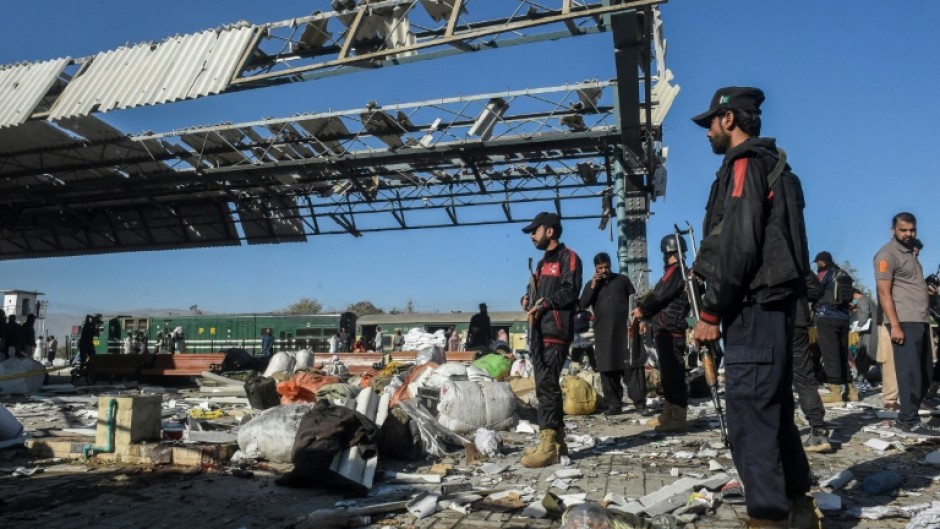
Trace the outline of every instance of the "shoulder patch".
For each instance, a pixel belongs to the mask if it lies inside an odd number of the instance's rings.
[[[888,264],[886,260],[883,259],[878,262],[878,269],[879,273],[886,273],[888,268]]]
[[[737,198],[743,196],[744,183],[747,170],[748,158],[738,158],[733,165],[733,184],[732,197]]]

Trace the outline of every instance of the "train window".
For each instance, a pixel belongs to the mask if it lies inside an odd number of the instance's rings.
[[[323,336],[324,330],[319,328],[300,328],[296,330],[296,335],[298,338],[303,337],[319,337]]]

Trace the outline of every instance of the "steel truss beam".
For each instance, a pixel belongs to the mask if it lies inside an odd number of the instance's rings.
[[[662,3],[666,0],[617,0],[606,2],[581,2],[569,0],[502,0],[488,3],[487,8],[497,12],[488,18],[477,17],[468,7],[469,1],[439,0],[389,0],[369,3],[350,1],[341,4],[352,5],[349,9],[322,13],[266,25],[259,31],[253,50],[247,53],[232,83],[233,89],[301,81],[464,53],[494,49],[608,31],[605,16]]]
[[[652,71],[650,22],[652,1],[584,4],[563,0],[548,8],[525,0],[504,3],[523,7],[498,20],[470,22],[462,9],[469,3],[452,0],[421,0],[421,5],[446,4],[438,27],[418,27],[410,16],[413,43],[362,37],[381,34],[381,20],[399,29],[418,1],[387,0],[343,12],[295,19],[291,24],[270,24],[241,63],[238,90],[369,67],[505,45],[507,35],[523,44],[554,33],[525,33],[552,23],[561,24],[569,34],[614,29],[625,22],[604,15],[628,13],[627,27],[637,28],[637,57],[618,62],[618,81],[594,82],[457,97],[386,106],[372,102],[358,109],[128,136],[87,115],[55,125],[34,120],[23,125],[44,138],[33,147],[15,140],[16,129],[0,129],[0,259],[140,250],[301,241],[312,235],[350,234],[422,228],[495,224],[521,221],[512,205],[542,203],[572,218],[610,218],[616,198],[642,200],[647,213],[653,171],[665,164],[660,151],[661,123],[675,94],[667,70]],[[307,32],[345,17],[349,27],[337,39],[318,41]],[[282,29],[294,33],[274,55],[263,50]]]

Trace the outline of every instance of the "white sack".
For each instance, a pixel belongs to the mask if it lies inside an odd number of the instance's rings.
[[[285,352],[278,352],[272,356],[264,373],[263,376],[267,377],[271,377],[274,373],[284,371],[292,374],[296,360],[293,356]]]
[[[313,408],[314,404],[287,404],[265,410],[259,415],[241,427],[238,433],[238,444],[241,451],[250,454],[259,453],[267,460],[278,463],[291,463],[291,452],[301,419],[307,412]]]
[[[504,432],[514,426],[517,419],[515,415],[516,399],[508,383],[498,382],[448,381],[442,383],[440,400],[438,406],[439,415],[438,422],[456,433],[468,433],[482,427]]]
[[[296,371],[307,369],[314,365],[314,352],[308,349],[304,349],[294,353],[295,363],[293,370]]]
[[[18,437],[23,432],[23,426],[4,406],[0,405],[0,442]]]
[[[23,378],[17,378],[0,382],[0,394],[16,394],[29,395],[37,392],[43,384],[45,377],[44,373]],[[43,371],[45,368],[43,364],[30,358],[14,357],[0,362],[0,375],[7,375],[19,373],[24,373],[32,371]]]
[[[447,362],[435,369],[425,383],[425,387],[436,388],[440,388],[445,380],[468,380],[467,368],[464,364],[457,362]]]

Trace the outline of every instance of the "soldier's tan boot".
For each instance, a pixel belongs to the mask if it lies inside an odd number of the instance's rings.
[[[683,433],[688,430],[687,421],[687,408],[685,408],[673,405],[670,410],[670,414],[666,419],[653,429],[657,432],[664,433]]]
[[[559,455],[560,456],[568,456],[568,448],[565,441],[565,434],[563,430],[556,430],[555,440]],[[529,455],[533,453],[537,450],[540,445],[537,445],[525,448],[523,454],[524,456]]]
[[[822,522],[823,514],[819,509],[814,498],[806,496],[794,500],[790,500],[789,529],[822,529]]]
[[[647,421],[645,425],[655,428],[667,421],[671,412],[672,406],[669,402],[664,400],[661,414]]]
[[[847,385],[848,390],[847,393],[847,402],[859,402],[859,397],[857,389],[854,383],[850,382]]]
[[[826,406],[841,405],[843,402],[841,385],[837,384],[827,384],[830,391],[828,394],[822,394],[820,395],[822,403]]]
[[[560,456],[558,452],[558,446],[555,439],[557,434],[555,430],[547,429],[543,429],[540,433],[541,441],[534,451],[521,457],[520,463],[525,467],[530,468],[539,468],[558,463]]]

